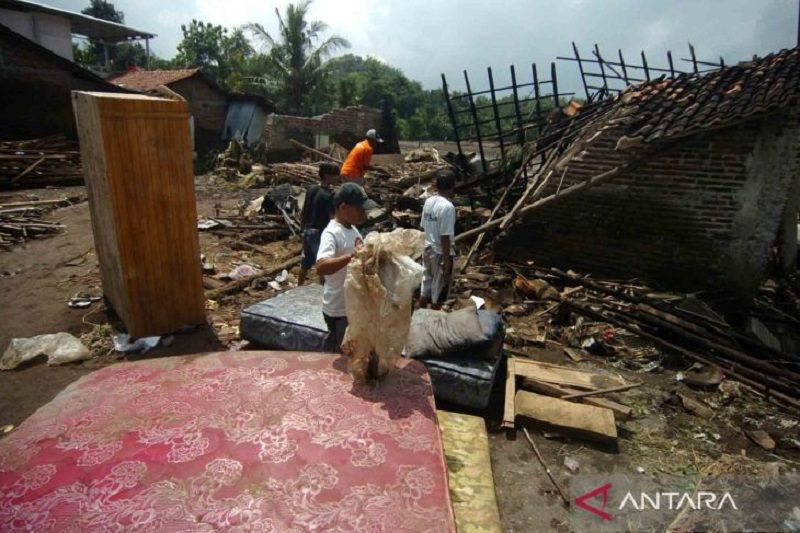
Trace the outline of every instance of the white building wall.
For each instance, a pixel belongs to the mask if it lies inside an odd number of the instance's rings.
[[[0,9],[0,23],[8,27],[12,30],[63,57],[73,61],[71,34],[71,24],[67,18],[43,13],[29,13],[4,9]]]

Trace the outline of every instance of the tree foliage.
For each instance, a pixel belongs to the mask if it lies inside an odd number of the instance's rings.
[[[105,45],[99,41],[90,39],[88,46],[73,45],[73,54],[76,62],[91,67],[97,68],[101,66],[105,67],[106,53],[107,46],[109,70],[121,70],[130,65],[144,66],[148,58],[145,49],[138,43],[122,43]],[[113,3],[103,0],[91,0],[89,6],[83,9],[81,13],[100,19],[122,24],[124,23],[124,13],[116,9]]]
[[[333,35],[323,39],[323,34],[329,29],[324,22],[307,20],[311,0],[306,0],[296,4],[289,4],[282,16],[277,7],[275,11],[279,25],[279,33],[274,37],[261,24],[253,23],[246,26],[266,54],[264,65],[266,69],[262,79],[281,107],[292,113],[305,114],[312,112],[316,98],[320,97],[320,92],[327,73],[327,59],[339,49],[350,47],[350,43],[342,37]]]

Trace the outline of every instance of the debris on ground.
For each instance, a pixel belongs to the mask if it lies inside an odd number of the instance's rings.
[[[0,141],[0,188],[58,186],[79,184],[83,183],[83,174],[78,143],[63,136],[54,136],[35,139],[12,141]]]
[[[28,338],[13,338],[0,359],[0,370],[10,370],[41,355],[47,355],[47,365],[59,365],[83,360],[90,356],[90,351],[83,345],[79,339],[68,333],[61,332],[54,334],[46,334]]]
[[[49,222],[43,219],[46,215],[59,208],[66,207],[85,201],[85,196],[79,195],[49,200],[40,200],[34,196],[29,200],[0,203],[0,248],[9,248],[14,245],[23,243],[30,239],[37,239],[51,236],[59,233],[66,229],[66,226],[57,222]]]

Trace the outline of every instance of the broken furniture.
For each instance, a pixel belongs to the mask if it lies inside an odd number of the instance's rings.
[[[455,532],[445,461],[428,374],[419,362],[404,359],[379,387],[355,385],[341,357],[316,353],[244,352],[155,359],[109,366],[77,380],[0,441],[0,528],[66,531],[240,529],[244,531],[379,531],[388,527],[394,532]]]
[[[241,312],[240,329],[242,339],[255,343],[265,348],[290,351],[323,351],[327,330],[321,308],[323,288],[320,284],[309,284],[286,291],[273,298],[257,303],[246,308]]]
[[[507,363],[507,371],[504,412],[502,426],[509,429],[514,429],[516,416],[521,415],[548,429],[565,432],[596,441],[614,442],[617,437],[615,414],[625,419],[631,415],[631,409],[598,395],[632,388],[637,385],[628,383],[614,375],[599,374],[519,357],[509,357]],[[518,390],[517,379],[522,378],[523,387],[537,391]]]
[[[200,267],[188,108],[186,102],[126,94],[74,92],[73,99],[90,206],[94,239],[106,298],[135,338],[164,334],[205,322],[202,276]]]

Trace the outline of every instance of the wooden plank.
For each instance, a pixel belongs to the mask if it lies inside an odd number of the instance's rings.
[[[580,393],[578,390],[553,384],[540,382],[527,378],[522,381],[522,388],[557,398],[562,398],[570,394]],[[612,410],[616,417],[623,419],[630,419],[633,413],[633,409],[627,406],[606,398],[589,397],[579,398],[580,403],[583,403]]]
[[[539,381],[590,390],[595,390],[627,385],[625,381],[615,376],[597,374],[573,369],[556,365],[523,359],[517,359],[515,370],[516,374]]]
[[[576,434],[590,439],[608,442],[616,440],[617,436],[616,427],[613,412],[603,408],[566,401],[525,391],[517,391],[515,399],[515,407],[518,414],[550,427]]]
[[[200,266],[188,110],[186,102],[136,95],[104,93],[73,92],[73,97],[92,217],[93,228],[105,294],[134,337],[164,334],[205,321],[203,286]]]
[[[504,410],[503,420],[501,426],[504,428],[514,428],[515,424],[515,408],[514,403],[516,383],[515,384],[516,376],[515,363],[517,359],[510,357],[507,360],[507,373],[505,389]]]

